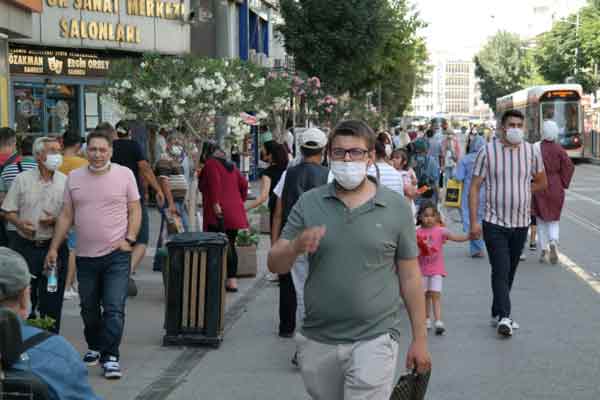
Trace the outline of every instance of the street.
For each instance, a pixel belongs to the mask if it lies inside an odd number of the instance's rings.
[[[445,336],[430,335],[433,369],[428,398],[434,400],[490,399],[553,399],[596,400],[600,393],[597,372],[600,368],[600,296],[597,277],[600,272],[600,253],[595,248],[600,238],[600,195],[596,189],[600,184],[600,167],[581,163],[577,168],[561,225],[561,262],[568,265],[554,266],[538,263],[536,254],[526,249],[527,260],[521,264],[513,291],[514,318],[522,325],[511,340],[502,340],[489,325],[489,265],[487,261],[468,258],[466,244],[452,244],[446,247],[447,277],[443,296],[444,316],[448,330]],[[90,380],[100,396],[113,400],[204,399],[307,399],[300,375],[289,362],[294,351],[294,340],[278,338],[276,317],[278,292],[276,285],[265,280],[267,241],[263,235],[259,252],[260,278],[241,280],[239,294],[228,294],[225,340],[219,350],[203,349],[166,348],[161,346],[163,315],[161,274],[151,272],[151,257],[147,257],[137,277],[140,295],[128,301],[126,327],[122,351],[123,379],[115,382],[104,380],[98,367],[90,368]],[[76,301],[66,301],[62,332],[81,351],[85,350],[81,322]],[[403,358],[410,338],[409,324],[405,318],[401,348]],[[156,231],[156,214],[152,214],[152,225]],[[459,227],[453,224],[450,229],[458,231]]]

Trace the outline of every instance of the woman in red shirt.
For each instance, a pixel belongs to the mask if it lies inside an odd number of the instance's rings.
[[[219,148],[214,144],[208,144],[204,150],[204,159],[205,163],[199,177],[199,188],[203,197],[203,231],[218,232],[225,232],[229,240],[227,264],[227,279],[226,290],[230,292],[237,292],[237,277],[238,259],[235,245],[239,229],[247,229],[249,225],[243,202],[247,199],[248,182],[232,162],[226,160],[224,151]]]

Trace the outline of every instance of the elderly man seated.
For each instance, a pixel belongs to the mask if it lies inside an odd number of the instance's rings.
[[[18,361],[10,366],[14,369],[24,371],[29,371],[48,385],[49,399],[53,400],[72,399],[90,400],[99,399],[94,393],[88,382],[88,373],[76,350],[62,336],[50,334],[40,335],[43,331],[27,325],[22,321],[29,315],[30,301],[30,283],[31,277],[26,261],[17,253],[5,247],[0,247],[0,307],[11,310],[20,317],[20,325],[22,340],[26,342],[32,338],[39,338],[33,346],[25,350]]]

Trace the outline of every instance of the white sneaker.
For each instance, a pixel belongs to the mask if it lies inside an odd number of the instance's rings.
[[[527,258],[526,257],[524,253],[523,252],[520,256],[520,261],[526,261]]]
[[[512,327],[513,321],[509,318],[502,318],[498,324],[497,331],[499,335],[506,337],[511,337],[513,334],[513,325]]]
[[[66,289],[64,293],[64,299],[67,300],[72,300],[77,298],[78,297],[78,293],[71,287],[71,288]]]
[[[558,246],[556,242],[557,241],[551,241],[550,244],[550,252],[549,257],[551,265],[552,264],[557,264],[558,262]]]
[[[435,334],[438,335],[442,335],[445,333],[446,329],[443,322],[441,320],[437,320],[436,322],[435,320]]]
[[[511,325],[514,331],[515,330],[516,330],[520,328],[520,325],[515,321],[511,319]]]
[[[432,323],[430,319],[428,317],[426,320],[426,326],[427,330],[431,330],[432,328]]]

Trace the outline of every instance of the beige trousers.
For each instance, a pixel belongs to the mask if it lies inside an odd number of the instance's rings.
[[[332,345],[320,343],[309,339],[298,333],[296,337],[298,352],[298,359],[305,388],[313,400],[389,400],[393,387],[398,355],[398,344],[388,333],[372,340],[340,345]]]

